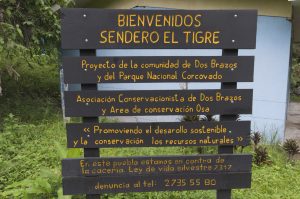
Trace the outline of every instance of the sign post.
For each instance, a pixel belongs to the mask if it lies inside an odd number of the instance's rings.
[[[100,154],[99,149],[95,148],[88,148],[84,147],[84,157],[99,157]],[[81,84],[81,91],[89,91],[93,90],[96,91],[97,89],[97,84]],[[96,56],[96,50],[92,49],[93,50],[80,50],[80,56]],[[82,122],[84,123],[88,123],[99,122],[98,117],[82,117]],[[87,194],[86,197],[86,199],[99,199],[100,195],[101,194]]]
[[[231,199],[231,189],[251,188],[251,155],[233,155],[234,146],[246,146],[250,144],[250,121],[236,121],[239,114],[251,114],[253,94],[252,89],[237,89],[237,82],[253,82],[254,56],[238,56],[238,49],[254,49],[256,40],[257,11],[251,10],[133,10],[62,9],[62,49],[80,49],[80,57],[63,57],[64,78],[65,84],[81,84],[81,91],[65,91],[65,115],[69,117],[82,117],[82,123],[67,123],[67,147],[72,148],[84,148],[84,158],[62,160],[63,190],[65,195],[86,194],[87,199],[98,198],[103,193],[196,190],[217,190],[217,199]],[[99,148],[130,147],[171,147],[173,146],[218,146],[218,154],[207,155],[173,156],[115,157],[99,158]],[[209,56],[135,57],[96,57],[96,49],[222,49],[222,56]],[[97,91],[97,84],[108,83],[167,83],[170,82],[221,82],[221,89],[195,90],[145,90]],[[123,123],[99,123],[98,116],[137,116],[139,115],[220,115],[220,121],[192,122]]]
[[[230,199],[231,197],[231,190],[229,189],[220,189],[218,190],[217,191],[217,199]],[[232,154],[234,151],[234,145],[229,146],[221,145],[218,148],[218,153],[221,154]],[[230,114],[226,115],[221,115],[220,120],[223,121],[235,121],[238,119],[238,115]],[[224,49],[222,53],[223,56],[237,56],[238,54],[238,50],[236,49]],[[237,82],[225,82],[227,83],[222,83],[221,86],[222,89],[236,89],[237,87]]]

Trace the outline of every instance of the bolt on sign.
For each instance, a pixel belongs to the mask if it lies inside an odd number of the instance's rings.
[[[65,195],[85,194],[90,198],[98,194],[107,193],[159,191],[203,190],[216,189],[218,199],[230,198],[232,189],[251,188],[251,154],[233,154],[233,146],[246,146],[250,144],[250,121],[237,121],[237,114],[252,114],[253,91],[249,89],[237,89],[236,82],[252,82],[254,71],[254,56],[238,56],[238,49],[255,49],[256,42],[257,11],[253,10],[120,10],[98,9],[62,9],[62,49],[80,49],[80,57],[63,57],[64,83],[69,84],[81,84],[81,91],[65,91],[65,114],[69,117],[82,117],[82,123],[67,123],[67,147],[72,148],[84,148],[84,158],[68,159],[62,160],[63,191]],[[176,146],[217,146],[220,154],[169,156],[117,157],[99,157],[99,148],[132,147],[173,147]],[[173,56],[167,57],[159,56],[153,57],[141,56],[121,57],[96,57],[96,49],[222,49],[222,56]],[[221,82],[221,89],[193,90],[141,90],[97,91],[97,84],[108,83],[168,83],[171,82]],[[137,116],[139,115],[221,115],[220,121],[176,122],[134,123],[98,123],[98,116]]]

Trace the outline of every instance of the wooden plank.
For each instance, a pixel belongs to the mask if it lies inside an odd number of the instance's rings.
[[[185,114],[189,115],[210,114],[250,114],[252,111],[252,90],[248,89],[230,90],[231,89],[221,90],[216,90],[213,89],[209,90],[145,90],[123,91],[65,91],[65,112],[66,116],[119,116],[146,115],[176,115]]]
[[[111,176],[109,177],[118,176],[146,175],[176,174],[191,173],[213,173],[236,172],[251,172],[252,155],[190,155],[188,156],[168,156],[122,157],[112,157],[102,158],[66,159],[62,160],[62,177],[75,176]]]
[[[65,49],[189,49],[225,49],[251,49],[255,48],[256,42],[256,34],[257,14],[257,10],[121,10],[72,8],[70,9],[62,9],[62,48]]]
[[[254,56],[224,57],[212,57],[206,56],[204,57],[63,57],[64,79],[65,83],[130,83],[157,82],[230,82],[234,81],[243,82],[253,82]]]
[[[98,148],[131,147],[153,147],[176,146],[202,146],[233,145],[246,146],[250,144],[250,121],[230,122],[206,122],[174,122],[152,123],[96,123],[74,124],[67,124],[67,144],[69,148]]]
[[[91,194],[105,193],[138,192],[161,191],[172,191],[195,190],[224,189],[245,188],[249,188],[251,185],[251,172],[234,172],[230,173],[212,173],[204,174],[200,173],[180,174],[151,175],[137,176],[94,177],[63,177],[63,191],[64,195],[82,194],[86,193]]]

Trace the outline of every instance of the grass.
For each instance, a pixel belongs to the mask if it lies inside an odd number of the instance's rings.
[[[0,148],[1,153],[0,160],[1,164],[0,177],[0,190],[3,190],[5,186],[29,177],[33,178],[37,177],[43,168],[54,169],[58,169],[60,166],[60,158],[58,155],[57,148],[55,143],[64,144],[66,140],[64,133],[64,126],[62,122],[56,121],[45,121],[40,124],[20,124],[16,118],[11,116],[5,119],[6,124],[3,131],[0,135]]]

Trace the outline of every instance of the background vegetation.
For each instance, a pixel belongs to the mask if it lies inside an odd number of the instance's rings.
[[[59,43],[60,35],[59,6],[72,6],[73,2],[69,0],[0,0],[0,77],[1,81],[0,114],[0,198],[72,198],[69,196],[62,196],[61,181],[61,159],[67,157],[82,157],[82,150],[76,149],[66,149],[66,140],[65,129],[61,114],[59,88],[59,74],[58,70],[59,60]],[[279,199],[300,199],[300,165],[298,161],[292,161],[284,149],[291,150],[289,146],[282,147],[276,139],[267,141],[258,133],[252,136],[253,145],[243,149],[243,153],[252,153],[254,157],[252,189],[234,190],[232,198],[262,199],[266,198]],[[200,151],[207,153],[216,153],[216,148],[210,147],[200,150],[194,147],[168,147],[164,148],[141,148],[104,149],[100,151],[102,156],[115,156],[181,154],[196,154]],[[111,195],[104,195],[105,198],[188,198],[206,199],[215,198],[215,191],[188,191],[183,192],[173,192],[131,193]],[[299,76],[297,72],[293,72],[292,89],[296,88],[299,83]],[[299,71],[299,60],[295,60],[293,71]],[[235,152],[240,153],[242,149],[238,148]],[[84,198],[81,196],[75,196],[73,198]]]
[[[291,101],[293,101],[300,102],[300,58],[298,54],[294,53],[293,52],[292,65],[291,72],[290,85]]]

